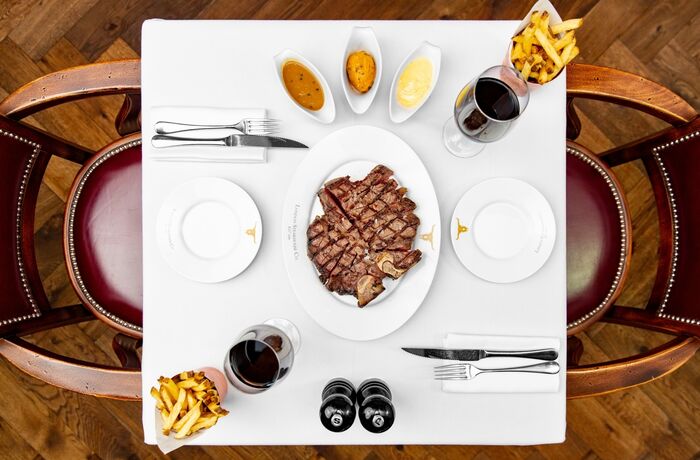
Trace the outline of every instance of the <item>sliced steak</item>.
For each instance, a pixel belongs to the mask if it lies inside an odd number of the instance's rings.
[[[358,306],[363,307],[373,300],[384,290],[383,279],[387,276],[395,280],[420,261],[421,252],[412,248],[420,221],[413,212],[417,205],[406,196],[407,190],[392,179],[393,171],[382,165],[378,165],[361,180],[353,181],[347,176],[328,181],[317,193],[325,214],[315,218],[307,229],[307,252],[319,273],[319,278],[326,288],[341,295],[354,295],[358,300]]]

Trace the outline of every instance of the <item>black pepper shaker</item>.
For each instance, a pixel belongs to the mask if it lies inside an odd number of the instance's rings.
[[[381,433],[386,431],[393,425],[395,418],[395,410],[393,405],[391,392],[387,384],[381,380],[376,378],[365,380],[359,387],[357,393],[357,399],[359,407],[359,415],[360,421],[364,428],[373,433]]]
[[[319,412],[321,421],[324,427],[333,432],[341,432],[346,430],[353,424],[356,414],[356,392],[354,387],[351,382],[343,378],[336,378],[327,383],[322,392],[322,404]]]

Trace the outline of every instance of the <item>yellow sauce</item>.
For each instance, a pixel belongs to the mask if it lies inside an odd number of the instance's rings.
[[[320,84],[317,78],[310,69],[297,61],[289,60],[284,63],[282,69],[282,75],[285,86],[289,95],[300,105],[308,110],[315,111],[320,110],[324,104],[324,94]]]
[[[396,97],[399,104],[406,108],[412,108],[417,106],[424,100],[431,88],[433,70],[431,61],[427,58],[421,57],[413,60],[405,67],[399,78],[396,91]]]

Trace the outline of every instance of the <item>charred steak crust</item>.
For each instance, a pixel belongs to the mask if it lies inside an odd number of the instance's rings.
[[[363,307],[373,300],[384,290],[383,280],[386,276],[396,280],[421,260],[422,252],[412,248],[420,220],[413,212],[417,205],[406,196],[407,190],[391,178],[393,171],[383,165],[378,165],[361,180],[352,182],[348,176],[330,180],[319,190],[318,196],[325,214],[315,217],[307,230],[307,253],[319,273],[319,278],[326,288],[341,295],[354,295],[358,300],[358,306]]]

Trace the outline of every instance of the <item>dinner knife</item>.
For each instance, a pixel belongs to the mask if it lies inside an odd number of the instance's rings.
[[[187,146],[215,146],[238,147],[264,147],[287,148],[309,148],[300,142],[280,137],[258,135],[232,134],[224,137],[216,138],[204,138],[163,135],[158,134],[152,137],[151,143],[153,147],[160,148]]]
[[[518,351],[495,351],[476,349],[452,349],[430,348],[401,348],[407,352],[419,356],[429,358],[449,360],[468,361],[476,361],[490,357],[513,357],[534,359],[551,361],[557,359],[559,353],[554,349],[549,348],[545,349],[524,350]]]

